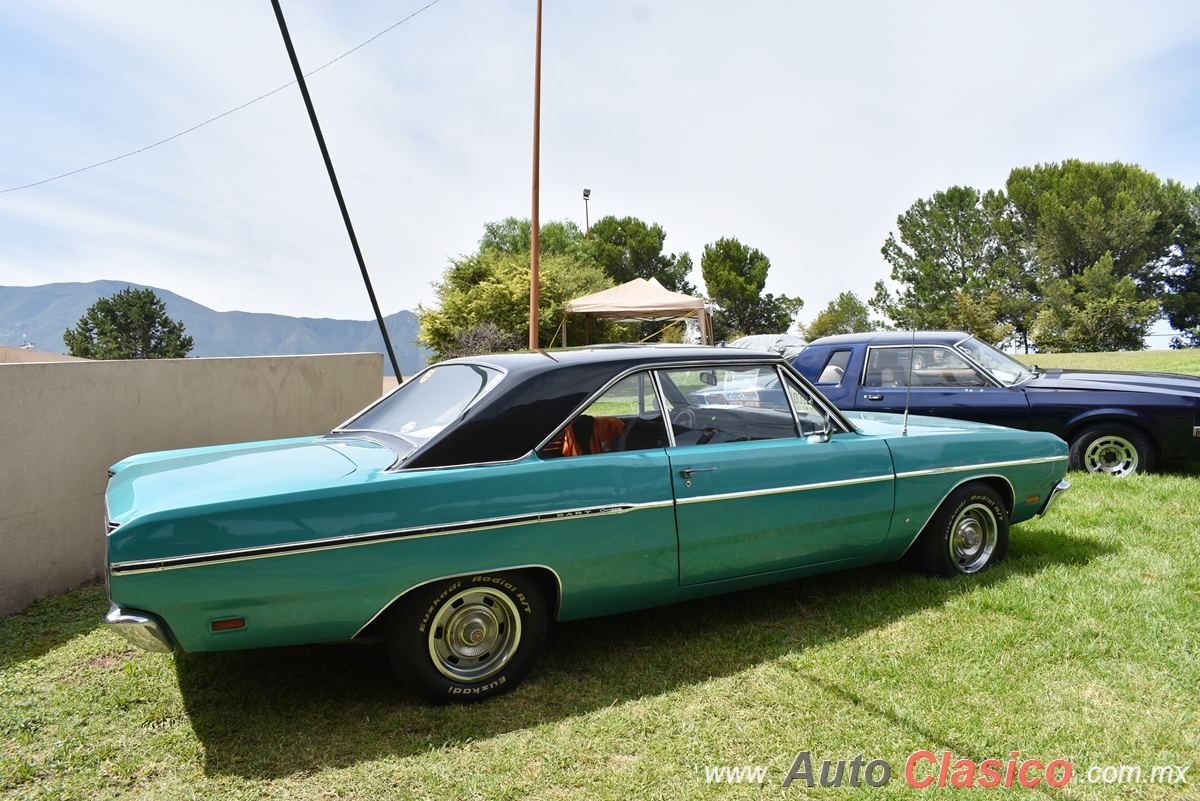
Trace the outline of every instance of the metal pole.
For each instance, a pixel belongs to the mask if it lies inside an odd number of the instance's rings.
[[[535,57],[535,80],[532,189],[530,302],[530,319],[529,346],[532,351],[539,347],[539,237],[540,230],[539,207],[539,164],[540,142],[540,94],[541,72],[542,6],[542,0],[537,1]]]
[[[272,0],[272,4],[291,63],[308,112],[309,117],[346,227],[387,352],[398,382],[402,382],[402,376],[367,270],[352,224],[319,124],[312,101],[289,34],[280,5],[279,0]]]

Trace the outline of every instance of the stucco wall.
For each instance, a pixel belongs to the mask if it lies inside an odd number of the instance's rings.
[[[108,467],[131,453],[316,434],[330,430],[380,396],[383,357],[377,353],[331,355],[129,361],[0,364],[0,615],[17,611],[37,598],[65,590],[102,575],[104,494]]]
[[[23,348],[15,348],[8,346],[0,345],[0,363],[47,362],[82,361],[88,360],[67,355],[45,352]]]

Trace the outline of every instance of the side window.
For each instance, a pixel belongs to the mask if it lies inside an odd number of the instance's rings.
[[[668,442],[666,429],[650,375],[646,373],[638,373],[621,380],[590,405],[559,432],[538,454],[545,458],[638,450],[667,447]]]
[[[863,387],[907,387],[911,366],[912,387],[979,387],[988,386],[988,382],[959,355],[948,347],[930,346],[918,346],[914,348],[904,347],[872,348],[868,354],[868,362]]]
[[[792,404],[795,409],[802,437],[820,433],[825,430],[827,425],[833,425],[825,413],[813,400],[811,395],[801,386],[789,378],[785,381]]]
[[[989,383],[960,355],[948,347],[917,347],[913,354],[913,386],[940,387],[986,387]]]
[[[850,358],[852,350],[834,350],[817,380],[817,384],[840,384],[844,378],[845,370]]]
[[[779,374],[773,365],[723,366],[685,370],[667,370],[659,373],[667,397],[675,442],[679,446],[705,445],[711,443],[788,438],[797,436],[796,426]]]
[[[866,369],[862,386],[874,388],[892,388],[906,386],[908,369],[908,349],[892,348],[870,348],[868,352]]]

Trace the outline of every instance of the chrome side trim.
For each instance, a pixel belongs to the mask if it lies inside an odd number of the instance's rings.
[[[411,586],[396,595],[367,621],[364,625],[360,627],[350,639],[355,639],[381,615],[401,597],[419,588],[438,581],[491,572],[500,572],[529,569],[543,569],[548,571],[554,576],[558,586],[558,608],[553,611],[553,619],[557,619],[561,606],[563,594],[563,589],[561,577],[553,568],[543,564],[526,564],[521,565],[479,569],[447,575],[427,580]]]
[[[689,498],[679,499],[675,502],[680,505],[712,501],[762,496],[836,487],[847,486],[895,480],[892,474],[835,481],[781,487],[764,490],[758,490],[718,494]]]
[[[1049,463],[1063,461],[1067,461],[1068,455],[1045,457],[998,462],[974,464],[954,467],[946,467],[900,473],[895,474],[897,478],[904,478],[943,474],[975,470],[1035,464]]]
[[[1031,459],[953,467],[937,468],[919,471],[913,471],[891,475],[884,475],[837,481],[798,485],[769,489],[710,495],[676,500],[679,505],[694,503],[759,496],[885,481],[896,479],[979,470],[992,469],[999,467],[1066,461],[1067,456],[1056,456]],[[1000,475],[1007,482],[1012,491],[1012,482]]]
[[[147,651],[159,653],[171,653],[175,649],[175,644],[165,629],[153,615],[135,610],[122,609],[114,603],[103,621],[109,629],[124,638],[135,646]]]
[[[379,531],[296,542],[162,558],[115,563],[110,567],[113,575],[126,575],[259,559],[292,554],[338,549],[401,539],[430,537],[507,527],[557,521],[588,516],[623,514],[632,511],[673,506],[672,499],[650,503],[634,504],[617,504],[595,507],[559,510],[445,524]]]

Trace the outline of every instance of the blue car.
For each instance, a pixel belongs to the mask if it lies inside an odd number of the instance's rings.
[[[911,414],[961,419],[1055,434],[1069,443],[1071,469],[1121,476],[1153,469],[1196,470],[1200,464],[1200,377],[1166,373],[1085,371],[1029,367],[963,332],[921,331],[913,332],[876,332],[819,338],[804,349],[792,364],[818,386],[828,399],[844,411],[904,412],[907,404]]]

